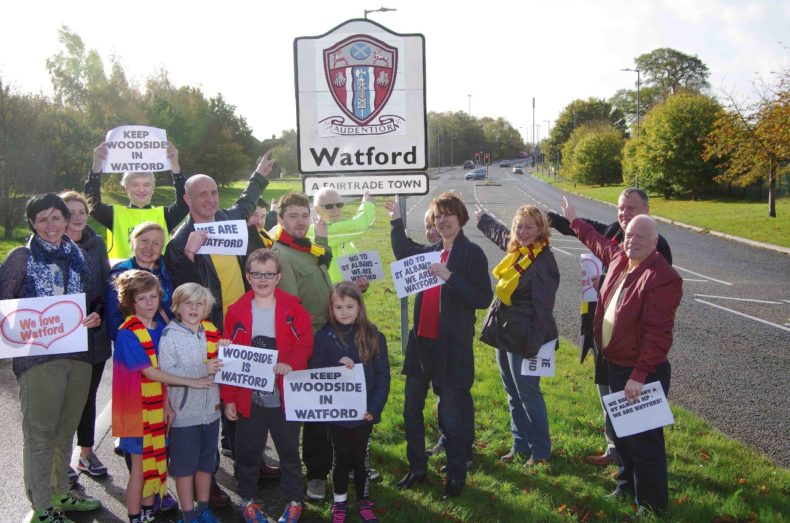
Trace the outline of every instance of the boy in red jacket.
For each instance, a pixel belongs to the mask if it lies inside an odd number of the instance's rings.
[[[303,480],[298,449],[300,423],[285,420],[283,398],[282,377],[290,371],[306,369],[313,350],[313,336],[310,316],[296,297],[277,288],[281,275],[281,266],[277,255],[267,249],[258,249],[248,256],[244,273],[252,289],[228,308],[224,323],[224,337],[236,344],[278,351],[278,362],[274,368],[277,383],[272,392],[268,392],[221,384],[220,392],[226,418],[236,422],[235,437],[236,460],[238,476],[238,492],[242,500],[240,506],[242,521],[250,522],[266,521],[261,504],[254,501],[257,490],[261,457],[266,444],[266,434],[270,432],[280,459],[282,489],[289,502],[279,520],[280,523],[295,523],[300,518],[303,501]]]

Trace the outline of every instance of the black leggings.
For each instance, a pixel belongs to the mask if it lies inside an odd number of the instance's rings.
[[[95,437],[96,403],[97,390],[100,384],[106,362],[92,364],[92,374],[89,392],[77,430],[77,445],[81,447],[94,447]]]
[[[333,462],[332,481],[335,494],[344,494],[348,492],[349,474],[353,469],[357,501],[369,498],[369,480],[366,460],[368,455],[372,428],[372,424],[367,424],[359,427],[351,428],[335,425],[329,425],[329,431],[333,446]]]

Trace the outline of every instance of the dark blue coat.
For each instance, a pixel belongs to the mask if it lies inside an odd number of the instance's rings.
[[[439,326],[439,339],[434,341],[417,336],[423,293],[418,293],[414,303],[413,328],[410,332],[402,372],[406,375],[430,379],[434,386],[449,386],[469,390],[474,382],[474,363],[473,344],[477,309],[486,309],[492,301],[493,294],[486,256],[481,248],[469,240],[461,230],[453,243],[446,266],[452,274],[450,278],[442,287]],[[397,259],[433,251],[441,251],[443,247],[441,242],[434,245],[425,245],[415,242],[406,236],[403,222],[400,218],[391,221],[391,240],[394,253]]]
[[[388,398],[390,387],[390,368],[386,340],[382,333],[378,332],[379,349],[374,359],[364,364],[367,398],[367,410],[374,418],[372,422],[365,421],[347,422],[337,423],[342,426],[356,427],[371,423],[379,423],[381,419],[381,414]],[[363,363],[353,340],[357,331],[356,326],[341,327],[342,342],[332,325],[327,323],[315,334],[313,355],[309,363],[309,368],[319,368],[340,366],[339,360],[344,357],[349,357],[356,364]]]

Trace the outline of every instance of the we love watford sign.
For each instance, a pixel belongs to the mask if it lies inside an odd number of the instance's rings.
[[[88,350],[87,328],[82,325],[85,315],[85,294],[8,300],[0,300],[0,358],[6,358],[83,352]]]

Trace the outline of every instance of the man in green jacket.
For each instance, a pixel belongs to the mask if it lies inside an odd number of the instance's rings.
[[[309,199],[302,194],[288,193],[280,198],[278,213],[279,226],[274,229],[272,250],[279,256],[282,267],[279,288],[298,297],[310,315],[314,333],[326,324],[331,285],[328,269],[333,254],[327,244],[327,224],[320,218],[315,228],[316,243],[311,242],[306,236],[311,224]],[[323,499],[326,495],[326,480],[332,464],[332,447],[325,423],[303,423],[302,456],[307,472],[307,495],[311,500]]]
[[[358,248],[353,244],[352,240],[364,234],[372,224],[375,218],[375,208],[373,197],[366,193],[354,216],[347,220],[342,220],[342,209],[344,205],[338,192],[332,188],[324,187],[314,194],[313,199],[315,213],[328,224],[328,241],[333,253],[333,257],[329,270],[330,279],[334,284],[344,279],[337,262],[338,258],[359,252]],[[359,278],[356,282],[363,292],[367,289],[369,283],[366,278]],[[316,237],[312,227],[308,233],[308,237],[312,238]]]

